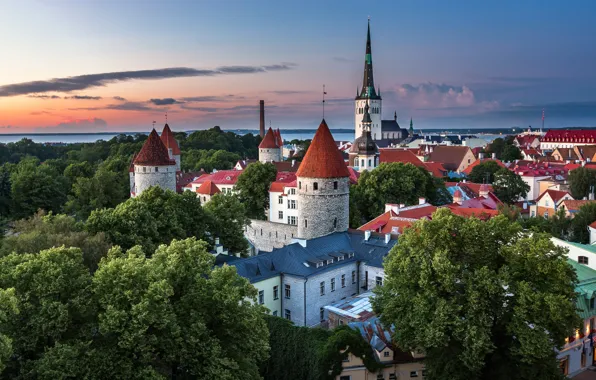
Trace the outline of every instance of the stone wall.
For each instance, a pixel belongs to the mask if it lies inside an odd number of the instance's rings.
[[[259,161],[263,163],[272,162],[277,162],[281,161],[281,152],[279,148],[259,148]]]
[[[283,275],[282,279],[281,294],[282,297],[281,312],[280,316],[285,318],[286,314],[286,310],[289,310],[291,314],[291,321],[298,326],[305,326],[304,314],[305,298],[305,278],[288,275]],[[290,298],[286,298],[286,292],[285,294],[286,285],[290,285],[290,290],[291,294]]]
[[[274,223],[269,221],[257,220],[251,220],[251,224],[245,227],[245,237],[254,245],[257,255],[259,251],[265,251],[269,252],[276,248],[281,248],[286,245],[291,243],[292,239],[297,238],[297,226],[280,223]]]
[[[360,282],[362,286],[366,286],[368,290],[373,290],[376,286],[376,277],[380,277],[384,283],[385,276],[384,269],[377,267],[368,265],[362,262],[360,264]],[[366,274],[368,271],[368,279],[367,281]]]
[[[298,238],[309,239],[320,237],[338,231],[340,232],[347,231],[349,224],[349,178],[310,178],[298,177]],[[336,190],[334,187],[336,181],[338,185]],[[315,182],[318,188],[315,191]]]
[[[176,168],[174,165],[164,166],[146,166],[134,165],[135,174],[135,193],[138,197],[143,191],[152,186],[159,186],[163,189],[167,190],[176,191]]]

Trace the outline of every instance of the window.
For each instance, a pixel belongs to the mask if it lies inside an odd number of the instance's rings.
[[[287,309],[285,309],[285,319],[292,321],[291,320],[291,311]]]
[[[584,256],[578,256],[578,263],[587,265],[588,263],[588,257]]]
[[[422,370],[422,376],[425,377],[426,377],[426,370]]]
[[[285,297],[286,299],[290,299],[291,297],[291,286],[288,284],[286,284],[285,287]]]
[[[145,174],[146,170],[146,167],[143,167],[143,171]]]
[[[351,376],[340,376],[340,380],[351,380]],[[345,359],[343,360],[345,361],[349,361],[349,358]]]
[[[337,256],[337,261],[341,261],[344,260],[344,256],[339,256],[338,258]]]
[[[283,204],[283,196],[279,196],[278,199],[278,204]]]
[[[359,166],[364,167],[364,159],[361,159],[361,165]]]
[[[320,261],[322,262],[317,262],[316,264],[316,268],[319,268],[324,266],[324,262]]]
[[[283,211],[278,211],[278,217],[279,219],[283,219]]]
[[[288,224],[292,225],[296,225],[297,223],[297,221],[296,216],[289,216],[287,217],[288,221]]]
[[[288,208],[291,209],[296,209],[296,200],[288,200]]]
[[[348,362],[350,361],[349,356],[349,355],[348,353],[345,357],[345,358],[342,359],[342,362]],[[339,379],[343,379],[344,377],[348,377],[349,379],[349,376],[344,376]]]
[[[337,218],[334,218],[333,228],[337,228]]]
[[[338,181],[334,181],[334,189],[337,190],[338,188]]]
[[[335,278],[332,278],[330,282],[331,290],[332,292],[335,291]]]
[[[348,253],[348,258],[353,258],[354,257],[354,253],[352,252],[350,253]]]
[[[382,277],[378,276],[377,275],[375,279],[376,281],[376,286],[382,286],[383,281]]]
[[[377,380],[384,380],[385,378],[383,373],[382,372],[378,374],[377,375]]]
[[[322,306],[320,309],[320,321],[323,322],[325,320],[324,315],[324,309]]]
[[[371,161],[369,158],[368,163],[368,167],[369,167],[373,166],[371,165]]]
[[[341,277],[341,287],[344,288],[345,288],[346,285],[345,280],[345,274],[342,274]]]
[[[295,188],[291,188],[290,190],[290,194],[293,195],[297,194],[296,193],[296,189]]]
[[[356,271],[352,271],[352,284],[355,284],[356,282]]]
[[[278,286],[274,286],[273,289],[273,299],[276,300],[279,298],[278,290]]]
[[[272,312],[273,317],[274,316],[278,316],[278,314],[277,310],[276,310]]]
[[[329,265],[333,263],[334,261],[334,259],[330,259],[328,260],[327,261],[328,266]]]
[[[262,289],[260,292],[259,290],[258,296],[259,304],[262,305],[264,304],[264,292]]]
[[[548,211],[545,211],[543,216],[544,216],[545,219],[548,219],[549,215]]]
[[[308,224],[306,218],[304,221],[304,227],[307,228]]]
[[[155,172],[158,172],[159,170],[159,168],[157,167],[155,167]]]
[[[390,357],[390,352],[388,351],[384,351],[383,356],[386,357]]]
[[[325,282],[323,281],[321,282],[320,283],[320,294],[322,297],[325,293]]]
[[[535,217],[535,212],[533,209],[531,212],[531,217]]]
[[[297,183],[299,184],[299,189],[301,189],[301,182]]]
[[[393,374],[389,374],[389,380],[397,380],[397,378],[396,374],[392,373]]]
[[[315,182],[313,184],[313,190],[318,190],[318,184],[319,183]]]
[[[410,378],[414,378],[419,376],[418,375],[417,371],[411,371],[410,374]]]

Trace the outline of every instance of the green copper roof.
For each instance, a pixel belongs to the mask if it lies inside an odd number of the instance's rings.
[[[592,269],[587,266],[570,259],[566,261],[573,267],[576,272],[578,280],[575,290],[578,294],[576,301],[576,305],[578,309],[578,313],[582,319],[586,319],[596,315],[596,309],[590,309],[590,299],[596,295],[596,270]]]
[[[593,245],[583,244],[567,241],[563,241],[566,243],[570,245],[572,245],[581,249],[583,249],[596,254],[596,245]]]

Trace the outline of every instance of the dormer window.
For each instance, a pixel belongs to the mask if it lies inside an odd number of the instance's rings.
[[[323,262],[319,262],[317,263],[316,264],[316,268],[318,268],[323,267],[324,263]]]
[[[348,258],[353,258],[354,257],[354,253],[352,252],[353,253],[348,253]]]
[[[337,256],[337,260],[340,261],[344,260],[344,256],[343,255],[338,257]]]
[[[232,177],[228,176],[227,175],[226,180],[231,180],[231,178]]]
[[[333,264],[334,260],[333,259],[330,259],[328,260],[327,261],[328,266],[329,264]]]

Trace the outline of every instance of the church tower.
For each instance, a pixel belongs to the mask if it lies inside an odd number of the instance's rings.
[[[362,89],[358,91],[355,100],[355,139],[364,134],[364,128],[362,121],[366,104],[368,103],[371,120],[371,135],[374,141],[382,139],[382,124],[381,120],[382,106],[382,100],[380,94],[380,90],[377,92],[374,85],[372,55],[370,31],[370,19],[368,24],[366,48],[363,80]]]
[[[331,233],[347,231],[349,224],[349,171],[326,123],[323,119],[312,141],[296,174],[298,190],[298,237],[302,239],[311,239],[327,235]]]
[[[371,129],[372,119],[369,110],[368,102],[365,106],[364,115],[361,121],[364,131],[364,133],[353,142],[349,152],[349,162],[351,167],[361,172],[364,170],[371,170],[377,167],[379,163],[379,150],[371,135]]]

